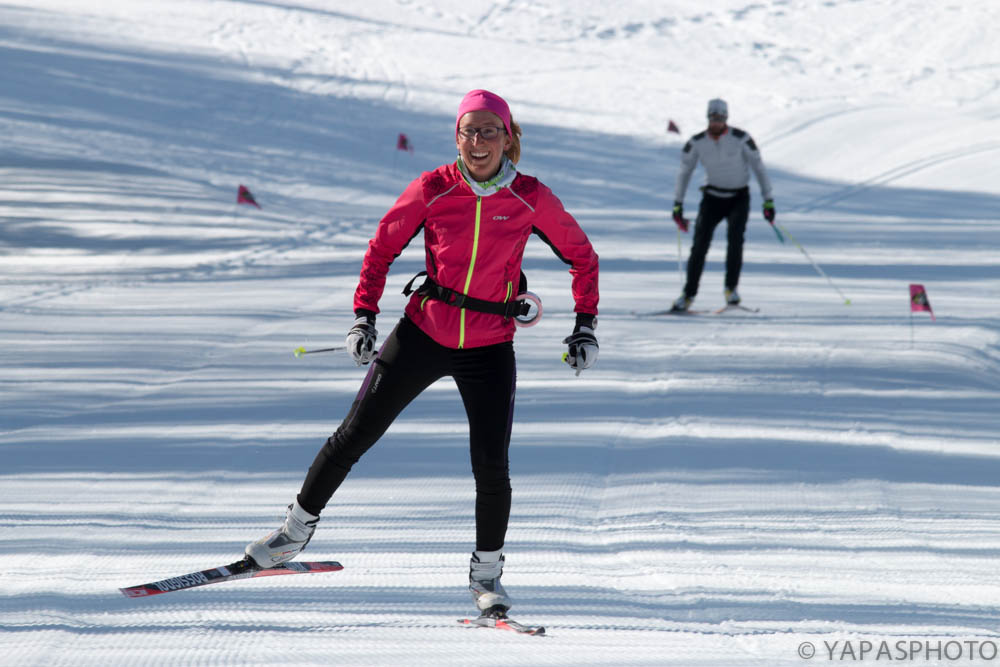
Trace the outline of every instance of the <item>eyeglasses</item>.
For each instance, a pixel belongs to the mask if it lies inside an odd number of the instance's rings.
[[[727,122],[727,116],[720,114],[713,113],[708,115],[709,122]]]
[[[458,132],[461,136],[470,141],[474,140],[477,134],[483,139],[488,141],[496,139],[505,128],[493,126],[487,126],[481,128],[467,127],[459,128]]]

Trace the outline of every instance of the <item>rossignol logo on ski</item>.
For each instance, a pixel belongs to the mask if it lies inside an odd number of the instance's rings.
[[[245,558],[234,563],[178,576],[155,582],[119,589],[123,595],[130,598],[145,597],[206,585],[241,579],[286,575],[331,572],[342,570],[341,564],[335,561],[304,561],[279,564],[263,570],[250,559]]]
[[[164,592],[186,588],[202,584],[209,582],[208,578],[200,572],[190,574],[164,580],[154,583],[155,586]]]

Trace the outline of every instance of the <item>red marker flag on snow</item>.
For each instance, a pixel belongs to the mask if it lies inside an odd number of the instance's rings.
[[[239,185],[237,199],[237,203],[249,204],[261,208],[254,198],[250,191],[243,185]]]
[[[404,133],[399,133],[397,141],[397,150],[413,152],[413,148],[408,138]]]
[[[925,290],[924,286],[919,284],[909,284],[910,296],[911,312],[926,311],[930,313],[932,320],[936,319],[934,315]]]
[[[667,133],[671,132],[679,134],[681,133],[679,128],[674,121],[670,120],[668,122]]]

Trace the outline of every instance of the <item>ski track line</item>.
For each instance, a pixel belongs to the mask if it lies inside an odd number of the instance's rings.
[[[262,241],[224,257],[207,257],[206,260],[185,268],[168,268],[156,274],[147,269],[125,267],[129,257],[136,255],[132,250],[107,255],[109,260],[114,260],[117,266],[107,265],[87,272],[92,275],[104,273],[115,277],[92,279],[81,282],[73,275],[60,281],[48,280],[43,282],[57,283],[50,287],[38,289],[30,294],[0,303],[0,312],[7,311],[17,312],[56,299],[70,296],[100,288],[112,289],[126,285],[144,284],[183,283],[195,277],[203,277],[207,274],[236,275],[251,270],[257,264],[269,258],[274,258],[319,244],[335,245],[330,239],[338,234],[356,232],[369,223],[366,218],[353,221],[341,221],[335,230],[332,225],[324,222],[299,222],[296,237],[274,241]],[[164,210],[171,208],[164,204]]]
[[[859,183],[853,184],[815,198],[806,203],[787,208],[788,212],[807,213],[826,205],[841,202],[855,195],[878,186],[886,185],[894,181],[932,167],[938,166],[944,163],[970,156],[1000,150],[1000,142],[992,142],[984,146],[977,148],[967,148],[939,153],[899,165],[867,179]]]
[[[797,125],[771,135],[765,136],[761,145],[772,145],[789,138],[793,138],[800,133],[818,124],[833,118],[841,117],[885,107],[885,105],[868,105],[859,107],[847,109],[840,109],[816,116],[802,122]]]

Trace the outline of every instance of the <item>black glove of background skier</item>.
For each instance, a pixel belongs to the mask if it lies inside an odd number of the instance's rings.
[[[766,221],[773,225],[775,216],[775,209],[774,205],[773,200],[769,199],[763,203],[763,209],[762,213]]]
[[[683,206],[681,202],[675,200],[673,211],[673,220],[682,232],[688,232],[689,226],[689,222],[683,216]]]
[[[377,331],[375,327],[375,312],[359,308],[355,313],[356,319],[346,338],[347,349],[352,358],[358,366],[368,364],[376,353],[375,346],[377,338]]]

